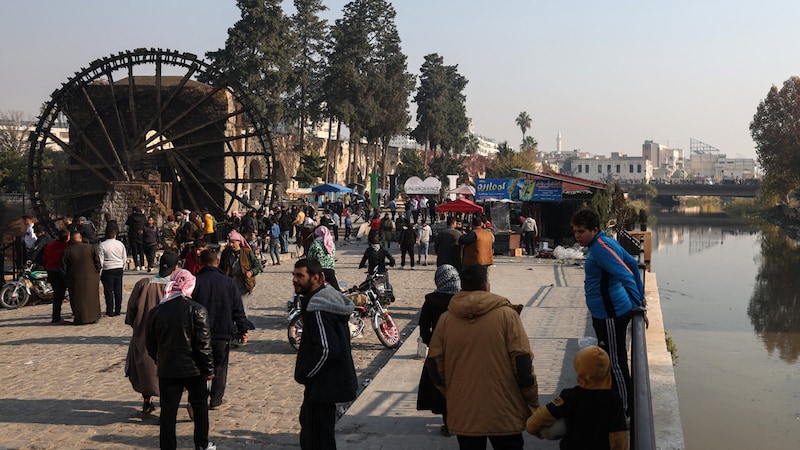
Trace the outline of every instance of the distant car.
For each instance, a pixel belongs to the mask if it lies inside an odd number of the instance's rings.
[[[710,178],[706,178],[703,180],[703,184],[706,185],[713,185],[714,183],[712,179]]]

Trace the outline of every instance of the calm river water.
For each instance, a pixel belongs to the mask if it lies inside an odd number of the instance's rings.
[[[800,244],[772,226],[750,226],[732,221],[686,217],[677,218],[671,214],[657,217],[653,233],[652,270],[657,274],[665,325],[676,344],[679,358],[675,371],[686,447],[691,449],[800,449],[800,284]]]

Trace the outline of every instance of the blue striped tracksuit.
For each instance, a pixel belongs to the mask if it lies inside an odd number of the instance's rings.
[[[609,354],[612,378],[612,387],[619,395],[629,417],[632,411],[632,389],[626,349],[627,327],[631,319],[631,308],[643,305],[644,288],[639,272],[637,261],[614,240],[606,236],[601,230],[590,244],[585,264],[585,288],[586,302],[592,316],[592,324],[598,339],[598,345]]]

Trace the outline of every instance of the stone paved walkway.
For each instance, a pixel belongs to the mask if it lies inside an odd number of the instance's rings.
[[[158,447],[157,415],[141,415],[141,399],[124,376],[124,362],[130,337],[130,328],[124,324],[124,317],[102,318],[98,324],[78,327],[49,325],[50,305],[34,305],[15,310],[0,310],[0,369],[3,375],[0,385],[0,448],[132,449]],[[297,416],[303,389],[292,380],[295,353],[286,340],[286,302],[292,294],[291,277],[292,259],[285,259],[281,266],[270,266],[258,278],[257,290],[249,297],[249,316],[256,326],[248,345],[232,351],[226,397],[229,408],[210,412],[210,440],[221,448],[299,448]],[[353,341],[353,354],[363,393],[339,423],[340,449],[379,448],[456,448],[455,439],[438,436],[437,418],[415,411],[412,403],[422,363],[412,356],[416,350],[415,321],[425,294],[433,290],[434,265],[412,270],[392,270],[390,275],[398,300],[390,309],[408,344],[395,351],[384,348],[370,330]],[[577,348],[577,338],[590,334],[582,293],[583,270],[579,267],[528,258],[499,257],[491,275],[492,290],[527,306],[521,314],[536,354],[535,365],[543,401],[548,400],[561,388],[574,384],[574,376],[562,377],[562,367],[571,368],[572,355]],[[337,277],[351,285],[363,280],[364,272],[356,268],[366,244],[357,243],[337,248]],[[180,448],[192,448],[192,425],[184,409],[179,412],[177,429]],[[402,415],[381,400],[380,391],[390,386],[397,389],[403,401]],[[124,276],[127,290],[146,273],[129,272]],[[535,448],[557,448],[544,446],[538,441]],[[389,369],[376,375],[389,362]]]

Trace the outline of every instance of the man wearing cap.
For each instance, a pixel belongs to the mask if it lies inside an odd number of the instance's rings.
[[[128,300],[125,323],[131,327],[133,332],[126,359],[125,372],[134,390],[142,395],[143,401],[142,413],[151,414],[156,409],[151,399],[160,395],[156,365],[154,360],[147,354],[145,325],[151,310],[156,307],[164,296],[165,289],[169,281],[170,276],[179,269],[179,254],[174,251],[166,251],[159,260],[159,270],[156,276],[143,278],[135,284]]]
[[[97,244],[96,229],[93,223],[87,220],[86,216],[80,216],[77,220],[77,231],[80,232],[83,239],[83,242],[88,243],[93,245]]]
[[[172,275],[165,291],[165,296],[151,312],[146,324],[146,351],[156,362],[161,403],[159,446],[163,449],[177,449],[176,418],[183,390],[188,390],[188,400],[193,410],[194,426],[194,444],[196,449],[217,449],[208,440],[209,425],[207,400],[208,396],[207,381],[215,378],[207,309],[191,300],[195,285],[195,276],[185,270],[179,270]]]

